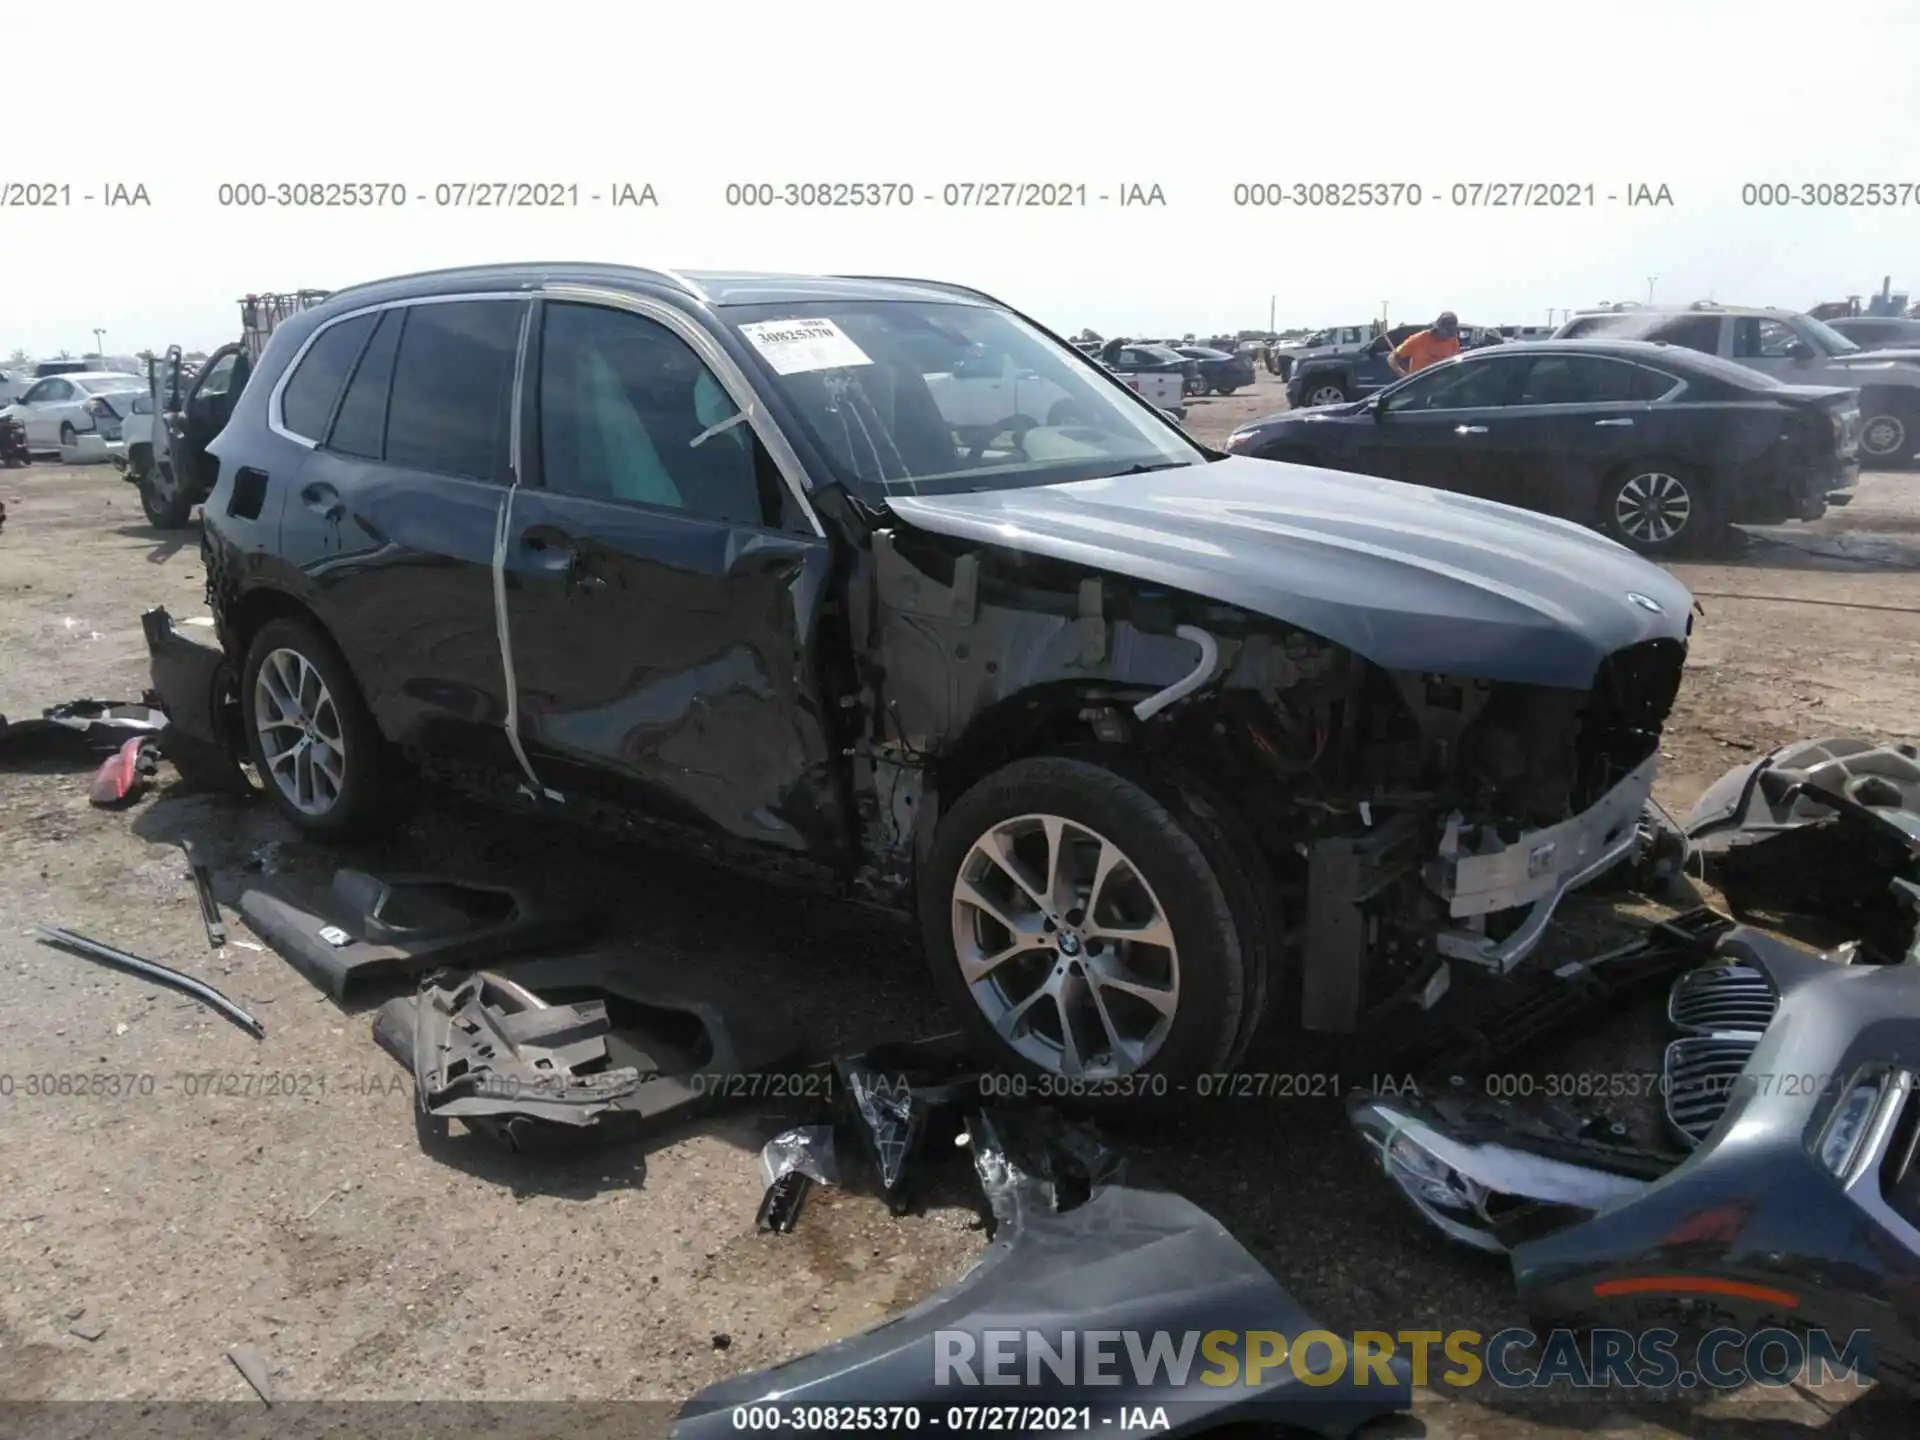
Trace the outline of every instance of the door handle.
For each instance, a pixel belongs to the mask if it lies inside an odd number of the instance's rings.
[[[1594,423],[1596,427],[1631,427],[1635,423],[1633,419],[1623,417],[1598,420]]]
[[[322,482],[306,485],[301,492],[302,503],[311,511],[331,521],[339,519],[344,512],[344,505],[336,488],[330,484]]]
[[[1454,427],[1454,433],[1458,435],[1474,435],[1487,433],[1487,427],[1461,424]]]

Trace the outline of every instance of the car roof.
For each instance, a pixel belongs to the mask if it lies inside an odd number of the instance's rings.
[[[1670,318],[1688,315],[1711,315],[1789,317],[1800,315],[1804,312],[1778,307],[1760,307],[1713,304],[1680,306],[1637,306],[1619,310],[1576,311],[1571,318],[1575,320],[1605,316],[1634,317],[1639,316]]]
[[[427,271],[391,277],[333,292],[312,314],[331,315],[387,300],[476,288],[532,290],[549,283],[572,283],[621,290],[669,291],[709,306],[847,301],[911,301],[998,306],[998,301],[968,287],[929,280],[893,277],[811,275],[753,271],[685,271],[591,262],[524,262]]]
[[[1462,353],[1453,363],[1513,356],[1572,354],[1609,358],[1648,365],[1667,370],[1677,370],[1727,383],[1738,383],[1742,376],[1755,379],[1755,388],[1767,388],[1767,376],[1684,346],[1641,340],[1595,338],[1555,340],[1517,340]]]
[[[57,374],[40,377],[42,379],[59,379],[71,381],[108,379],[124,381],[135,388],[146,388],[146,382],[140,376],[118,371],[65,371]]]

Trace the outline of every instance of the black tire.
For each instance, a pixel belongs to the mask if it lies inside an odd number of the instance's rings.
[[[1869,392],[1861,404],[1862,416],[1859,454],[1863,468],[1876,469],[1908,468],[1913,464],[1916,450],[1920,450],[1920,406],[1903,393]]]
[[[1600,488],[1598,525],[1607,535],[1643,555],[1662,556],[1696,550],[1708,545],[1724,530],[1710,485],[1692,469],[1656,456],[1623,465],[1610,474]]]
[[[1212,393],[1223,398],[1232,396],[1239,387],[1234,385],[1215,385]]]
[[[138,489],[144,513],[154,528],[167,530],[184,528],[188,523],[195,504],[194,498],[174,482],[170,469],[149,464],[138,483]]]
[[[1302,408],[1312,408],[1320,405],[1346,403],[1352,398],[1347,382],[1343,378],[1331,377],[1309,377],[1302,382]]]
[[[250,644],[241,672],[240,701],[247,748],[267,795],[281,813],[303,833],[328,841],[367,835],[387,825],[393,817],[385,744],[345,661],[332,641],[315,625],[303,619],[280,618],[263,625]],[[270,770],[256,714],[256,686],[263,663],[275,651],[291,651],[317,671],[331,696],[345,755],[342,782],[331,808],[318,815],[299,809]]]
[[[1059,1075],[1059,1067],[1019,1051],[995,1030],[962,974],[955,938],[954,893],[974,843],[1003,822],[1034,814],[1055,816],[1102,836],[1122,851],[1163,910],[1178,953],[1179,1000],[1163,1035],[1141,1065],[1121,1068],[1132,1076],[1187,1077],[1227,1069],[1245,1049],[1264,1004],[1266,937],[1257,918],[1235,906],[1234,897],[1252,890],[1242,870],[1229,861],[1212,859],[1227,832],[1197,817],[1184,824],[1177,811],[1126,776],[1083,758],[1047,756],[1015,761],[966,791],[939,823],[928,862],[919,878],[919,920],[937,991],[987,1053],[1014,1072],[1037,1077]],[[1041,1003],[1042,1024],[1062,1029],[1059,1010]],[[1050,1037],[1028,1033],[1025,1042],[1044,1051]],[[1045,951],[1035,951],[1039,972],[1054,964]]]

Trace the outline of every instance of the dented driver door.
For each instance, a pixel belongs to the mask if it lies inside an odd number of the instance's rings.
[[[525,476],[513,494],[504,547],[506,609],[521,740],[540,785],[569,799],[590,796],[751,842],[834,862],[849,841],[815,675],[818,623],[830,569],[829,547],[720,381],[672,326],[635,309],[543,299],[535,316],[525,410]]]

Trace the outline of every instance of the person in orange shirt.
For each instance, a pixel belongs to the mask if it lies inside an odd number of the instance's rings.
[[[1457,355],[1461,348],[1456,314],[1448,310],[1440,314],[1433,326],[1410,336],[1389,354],[1387,363],[1397,376],[1412,374],[1430,365]]]

